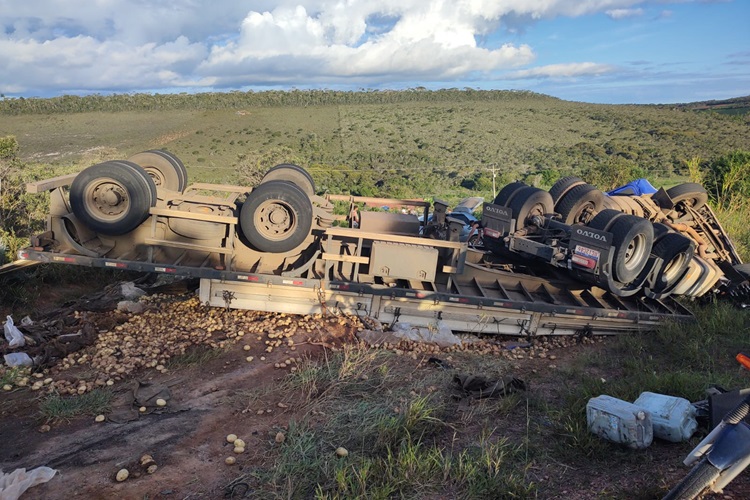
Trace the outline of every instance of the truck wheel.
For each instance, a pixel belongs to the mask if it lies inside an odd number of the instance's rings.
[[[591,228],[603,231],[608,231],[614,220],[624,215],[621,211],[613,209],[603,209],[586,225]]]
[[[672,232],[661,235],[654,244],[651,253],[657,257],[661,258],[664,263],[657,276],[657,284],[654,288],[654,292],[661,293],[671,289],[682,277],[689,264],[694,252],[694,247],[691,240],[680,234]]]
[[[240,217],[240,226],[247,239],[253,247],[260,251],[274,253],[281,253],[289,251],[303,243],[310,233],[312,226],[312,205],[310,199],[300,187],[287,181],[276,180],[263,183],[251,191],[241,208]]]
[[[183,192],[187,184],[187,172],[183,163],[175,156],[168,152],[161,150],[150,150],[135,154],[128,159],[128,161],[138,164],[152,177],[156,186],[174,191]]]
[[[585,181],[579,177],[575,176],[567,176],[561,178],[553,184],[549,191],[555,205],[559,202],[559,201],[569,190],[578,185],[585,184]]]
[[[528,187],[525,183],[521,182],[514,182],[509,184],[502,188],[492,203],[494,204],[503,206],[507,206],[518,191],[523,188]]]
[[[315,196],[315,185],[313,180],[309,173],[303,168],[293,164],[280,164],[269,169],[261,180],[261,184],[271,181],[283,181],[290,182],[296,185],[309,197]]]
[[[585,222],[592,219],[603,207],[604,201],[604,194],[593,186],[588,184],[580,184],[573,187],[563,195],[555,206],[555,211],[560,214],[562,222],[569,225],[579,222]]]
[[[653,227],[650,221],[634,216],[624,215],[615,219],[608,231],[612,233],[613,237],[614,254],[613,258],[614,278],[621,283],[629,283],[637,277],[647,264],[653,245]]]
[[[156,203],[155,186],[152,179],[143,168],[133,162],[120,161],[100,163],[87,168],[77,175],[71,184],[70,193],[70,202],[73,213],[85,225],[95,232],[107,235],[120,235],[130,232],[141,224],[148,217],[149,209]]]
[[[113,160],[108,163],[115,164],[125,168],[129,168],[131,169],[135,167],[136,170],[138,170],[139,165],[129,161],[123,160]],[[155,206],[157,198],[157,190],[152,178],[149,176],[151,178],[151,182],[147,182],[151,196],[152,201],[150,206]]]
[[[664,236],[673,231],[669,227],[661,223],[653,223],[654,233],[654,241],[655,243]]]
[[[706,204],[708,200],[708,196],[707,192],[703,186],[697,183],[685,183],[672,187],[666,191],[668,195],[675,205],[679,203],[683,203],[695,210],[697,210]]]
[[[517,229],[524,227],[529,219],[534,216],[541,216],[552,212],[553,206],[551,197],[547,191],[535,187],[527,186],[517,191],[510,202],[509,206],[517,223]]]

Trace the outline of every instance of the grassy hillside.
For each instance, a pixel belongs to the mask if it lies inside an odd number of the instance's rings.
[[[532,182],[549,185],[559,176],[575,171],[601,184],[640,174],[668,182],[687,174],[686,161],[696,157],[708,159],[739,149],[750,150],[750,117],[698,112],[683,108],[648,106],[616,106],[566,102],[546,96],[523,92],[427,91],[343,93],[319,91],[283,93],[244,93],[160,96],[65,97],[53,99],[4,100],[0,102],[0,136],[16,135],[23,161],[63,166],[86,165],[101,158],[125,157],[148,148],[166,148],[183,159],[194,181],[251,182],[271,165],[284,161],[297,162],[310,170],[321,191],[390,196],[462,196],[478,193],[491,198],[491,168],[497,168],[499,183],[523,177]]]

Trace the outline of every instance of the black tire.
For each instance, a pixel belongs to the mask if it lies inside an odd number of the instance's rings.
[[[156,189],[152,179],[139,165],[124,161],[112,161],[94,165],[84,170],[75,177],[70,187],[70,200],[71,208],[78,220],[96,233],[113,236],[125,234],[136,228],[148,217],[150,208],[155,204],[156,198],[155,193]]]
[[[564,194],[559,200],[555,206],[555,210],[561,217],[561,221],[568,225],[580,222],[586,222],[602,209],[604,204],[604,194],[599,190],[593,186],[588,184],[580,184],[573,187]]]
[[[613,209],[605,209],[601,211],[586,225],[591,228],[603,231],[607,231],[614,221],[616,219],[624,215],[621,211]]]
[[[136,154],[127,159],[128,161],[133,162],[141,166],[153,179],[156,186],[174,191],[183,192],[187,184],[187,172],[185,166],[177,157],[166,151],[160,150],[148,150]]]
[[[551,213],[553,209],[553,205],[551,197],[547,191],[535,187],[527,186],[517,191],[513,196],[509,204],[513,216],[517,222],[516,230],[525,226],[528,219],[534,216],[542,216],[545,214]]]
[[[561,178],[553,184],[549,191],[555,205],[556,205],[566,192],[567,193],[572,188],[581,184],[585,184],[585,181],[579,177],[575,176],[567,176]]]
[[[666,191],[668,195],[675,205],[682,203],[696,210],[705,205],[708,200],[708,194],[704,187],[697,183],[685,183],[672,187]]]
[[[312,204],[307,194],[295,184],[286,181],[276,180],[266,182],[261,184],[250,192],[242,206],[240,214],[240,227],[248,241],[253,247],[260,251],[272,253],[283,253],[291,250],[303,243],[310,233],[312,226]]]
[[[614,255],[613,260],[613,271],[615,280],[627,284],[637,278],[648,262],[653,244],[653,227],[650,221],[634,216],[624,215],[615,219],[608,230],[613,236]]]
[[[659,271],[656,282],[657,284],[653,289],[654,292],[661,293],[668,291],[680,281],[689,265],[694,253],[694,245],[690,239],[678,233],[672,232],[659,235],[654,244],[651,253],[655,256],[660,258],[665,262]]]
[[[504,206],[507,206],[518,191],[523,188],[527,187],[529,186],[522,182],[513,182],[503,187],[498,194],[494,200],[493,204]]]
[[[655,244],[660,238],[673,231],[669,227],[664,224],[660,223],[653,223],[654,233],[654,238]]]
[[[308,172],[303,168],[293,164],[280,164],[269,169],[261,180],[261,184],[271,181],[283,181],[290,182],[298,186],[309,198],[316,194],[314,181]]]
[[[119,165],[126,168],[134,169],[139,175],[146,174],[146,181],[148,185],[151,196],[152,201],[150,206],[155,206],[157,198],[157,189],[152,177],[139,165],[129,161],[123,160],[114,160],[109,162],[110,163]]]
[[[693,500],[715,481],[720,475],[721,471],[705,459],[703,459],[687,474],[683,480],[667,493],[663,500]]]

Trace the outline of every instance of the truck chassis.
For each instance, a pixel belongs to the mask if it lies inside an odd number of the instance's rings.
[[[137,154],[126,161],[104,162],[76,174],[28,184],[28,192],[49,192],[51,197],[47,231],[33,238],[32,246],[18,252],[24,260],[161,273],[201,279],[200,300],[214,306],[303,314],[325,312],[368,315],[386,324],[401,322],[429,328],[448,327],[455,331],[510,335],[556,335],[609,334],[648,330],[665,320],[690,321],[691,312],[667,294],[620,293],[606,284],[607,269],[599,267],[592,273],[575,269],[572,253],[559,260],[560,242],[532,238],[534,228],[558,224],[558,230],[573,228],[546,214],[546,223],[519,223],[510,210],[504,210],[501,224],[510,224],[504,236],[514,243],[494,252],[472,249],[458,239],[460,224],[446,216],[447,205],[437,200],[433,206],[421,200],[390,200],[348,196],[317,197],[312,180],[302,168],[286,164],[272,168],[256,188],[207,184],[188,185],[184,167],[173,154],[157,150]],[[361,206],[407,206],[424,211],[421,223],[415,215],[362,211],[358,227],[334,227],[333,203],[338,200]],[[489,232],[498,212],[504,205],[488,204],[484,208]],[[565,265],[531,266],[542,254]],[[523,235],[516,228],[530,227]]]

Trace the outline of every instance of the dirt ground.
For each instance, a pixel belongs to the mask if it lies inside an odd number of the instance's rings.
[[[111,387],[115,395],[114,407],[121,403],[132,406],[132,384],[134,380],[169,389],[170,396],[166,407],[150,409],[127,423],[97,422],[89,415],[66,419],[41,420],[38,409],[41,393],[21,386],[0,395],[0,467],[5,473],[24,466],[27,470],[44,464],[60,471],[50,482],[31,488],[22,498],[35,499],[101,498],[150,499],[225,498],[232,493],[227,488],[237,477],[260,467],[270,467],[268,451],[279,431],[284,432],[297,415],[286,394],[265,389],[261,398],[247,397],[251,390],[276,386],[296,365],[285,360],[318,359],[344,343],[353,341],[356,325],[321,319],[313,334],[300,329],[282,339],[281,345],[269,351],[268,333],[233,338],[220,328],[211,332],[223,348],[222,355],[162,370],[147,365],[122,376]],[[668,443],[654,442],[651,458],[662,463],[643,463],[640,478],[608,469],[607,464],[586,463],[572,464],[551,463],[538,465],[532,472],[539,486],[540,498],[600,498],[617,486],[649,483],[649,471],[658,466],[677,481],[687,470],[679,464],[685,447],[677,449]],[[607,339],[554,349],[549,356],[511,360],[516,374],[536,390],[553,395],[560,382],[558,369],[579,362],[580,356],[606,355]],[[81,302],[58,310],[57,320],[68,318],[75,329],[84,321],[94,321],[99,332],[117,328],[110,312],[81,313]],[[750,486],[746,471],[719,498],[749,498]],[[79,365],[62,371],[51,370],[43,376],[69,381],[74,374],[80,377],[91,367]],[[413,372],[424,368],[427,355],[402,357],[404,366]],[[245,453],[236,454],[225,436],[235,433],[246,442]],[[150,454],[158,469],[148,474],[139,463],[142,456]],[[127,467],[131,476],[124,482],[115,481],[116,472]],[[611,377],[617,373],[592,372],[592,376]],[[236,457],[235,465],[224,464],[226,457]],[[129,313],[119,321],[130,321]]]

